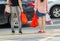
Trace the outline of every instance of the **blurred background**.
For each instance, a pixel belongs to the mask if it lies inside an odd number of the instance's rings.
[[[48,6],[49,14],[51,18],[51,19],[56,20],[56,19],[59,20],[60,18],[60,0],[48,0]],[[6,17],[4,14],[5,7],[6,3],[6,0],[0,0],[0,25],[2,29],[3,25],[5,29],[5,26],[10,27],[10,21],[11,23],[10,18],[12,17],[8,16]],[[27,3],[32,2],[34,3],[34,0],[22,0],[23,9],[26,15],[28,20],[29,20],[29,24],[30,23],[34,14],[34,10],[33,7],[32,7]],[[18,25],[17,21],[16,23],[15,21],[16,27]],[[26,25],[22,24],[22,26],[28,26],[30,25]]]

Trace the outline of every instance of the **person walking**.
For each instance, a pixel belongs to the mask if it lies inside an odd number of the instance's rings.
[[[46,32],[45,27],[46,29],[46,14],[48,14],[48,4],[47,0],[35,0],[35,6],[34,10],[35,10],[37,17],[38,15],[38,21],[39,25],[40,29],[39,27],[40,30],[37,32],[41,33],[45,33]]]
[[[7,0],[8,2],[6,3],[11,6],[11,29],[12,29],[12,33],[15,33],[14,24],[15,24],[15,21],[16,19],[15,18],[17,18],[18,22],[19,25],[18,26],[19,27],[19,33],[21,33],[22,34],[22,30],[21,30],[22,28],[21,27],[22,27],[22,23],[21,24],[20,16],[22,11],[23,12],[22,3],[21,0]],[[14,20],[15,19],[15,20]]]

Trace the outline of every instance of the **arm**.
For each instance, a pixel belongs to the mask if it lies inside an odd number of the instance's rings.
[[[7,0],[7,5],[11,5],[11,4],[10,0]]]
[[[7,6],[9,4],[9,0],[7,0]]]
[[[48,14],[48,1],[46,0],[46,11]]]
[[[38,10],[37,9],[37,0],[35,0],[35,4],[34,11]]]
[[[21,0],[18,0],[18,3],[21,10],[22,13],[23,11],[22,4]]]

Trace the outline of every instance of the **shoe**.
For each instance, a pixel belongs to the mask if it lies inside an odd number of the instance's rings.
[[[43,31],[38,31],[38,33],[43,33]]]
[[[43,33],[46,33],[46,31],[43,31]]]
[[[16,32],[12,30],[12,33],[14,33]]]
[[[47,31],[38,31],[38,33],[45,33]]]
[[[22,31],[20,31],[18,32],[22,34]]]

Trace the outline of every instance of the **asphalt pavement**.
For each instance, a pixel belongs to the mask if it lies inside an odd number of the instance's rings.
[[[22,30],[23,34],[18,33],[19,29],[18,31],[18,28],[15,28],[15,33],[13,33],[15,34],[11,33],[11,28],[3,28],[5,29],[1,28],[0,31],[0,41],[60,41],[60,24],[59,19],[53,20],[54,24],[52,24],[46,25],[46,31],[48,32],[44,33],[38,33],[39,29],[38,25],[36,28],[27,27],[23,27]]]

